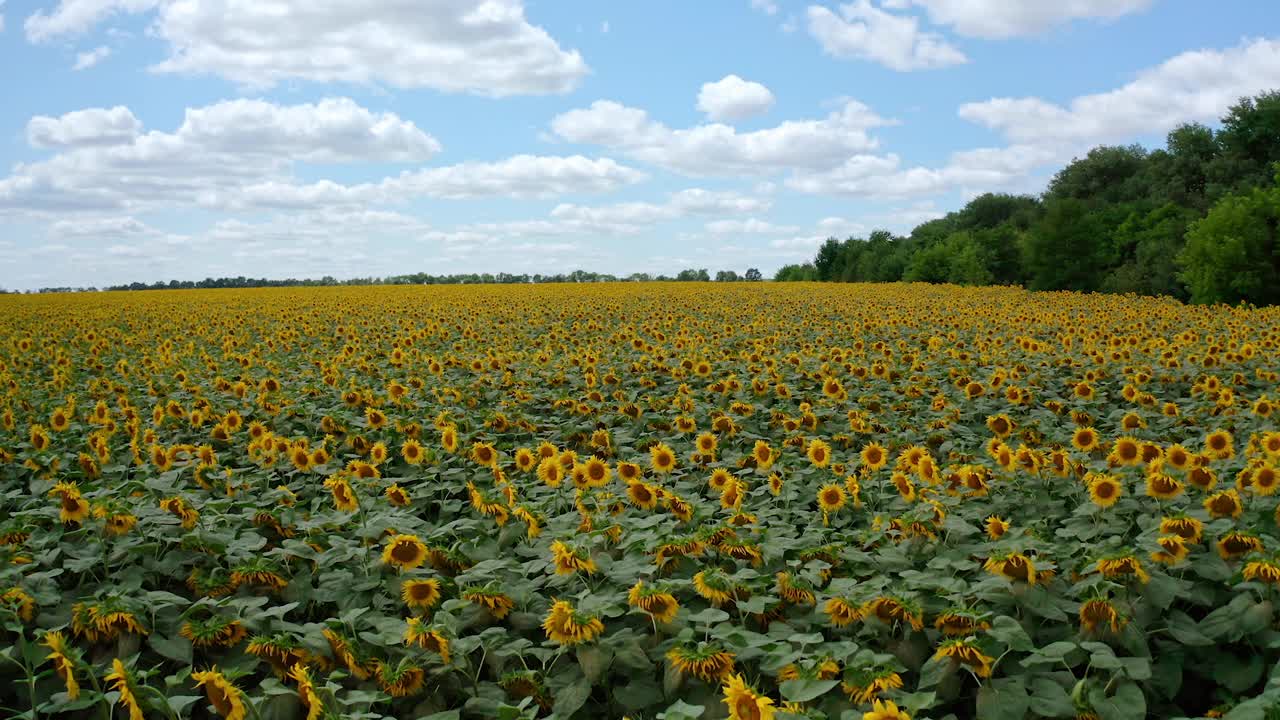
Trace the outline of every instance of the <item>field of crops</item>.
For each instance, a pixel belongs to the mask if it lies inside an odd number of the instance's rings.
[[[830,719],[1275,717],[1280,703],[1280,633],[1273,603],[1280,580],[1280,361],[1280,310],[1190,307],[1166,300],[937,286],[688,283],[168,292],[0,297],[0,716],[111,718],[500,718]]]

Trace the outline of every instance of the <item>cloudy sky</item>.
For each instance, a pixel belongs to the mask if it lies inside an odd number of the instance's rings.
[[[0,0],[0,286],[13,289],[230,275],[301,277],[470,272],[675,272],[684,267],[765,271],[810,257],[820,240],[883,227],[902,232],[985,191],[1039,192],[1056,167],[1097,143],[1157,143],[1176,123],[1214,120],[1238,97],[1280,87],[1280,13],[1261,0],[857,0],[846,3],[781,0],[376,0]]]

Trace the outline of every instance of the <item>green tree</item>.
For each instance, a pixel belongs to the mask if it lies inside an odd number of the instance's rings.
[[[1186,236],[1186,246],[1176,260],[1182,271],[1179,277],[1186,283],[1193,302],[1202,303],[1247,301],[1257,304],[1280,303],[1280,243],[1277,238],[1280,221],[1280,185],[1265,189],[1256,188],[1246,193],[1230,195],[1218,202],[1206,216],[1192,225]]]
[[[1100,268],[1104,266],[1105,240],[1098,216],[1092,214],[1087,203],[1079,199],[1066,198],[1052,200],[1046,203],[1044,216],[1026,236],[1024,250],[1031,288],[1038,290],[1093,290],[1098,288],[1101,278]]]

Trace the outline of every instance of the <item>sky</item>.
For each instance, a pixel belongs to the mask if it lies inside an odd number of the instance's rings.
[[[1280,87],[1280,12],[1261,0],[646,0],[642,3],[580,0],[0,0],[0,288],[19,289],[229,276],[345,278],[413,273],[667,273],[693,268],[772,271],[811,258],[821,240],[887,229],[901,234],[986,192],[1040,193],[1057,168],[1100,144],[1162,145],[1165,132],[1186,121],[1212,125],[1238,98]]]

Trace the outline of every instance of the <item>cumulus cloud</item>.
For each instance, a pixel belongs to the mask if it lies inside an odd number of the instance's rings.
[[[73,66],[73,71],[81,71],[92,67],[98,64],[111,55],[111,48],[106,46],[100,46],[92,50],[79,53]]]
[[[941,68],[968,62],[967,57],[938,34],[921,30],[919,19],[913,16],[893,14],[875,6],[870,0],[855,0],[851,3],[840,5],[838,13],[819,5],[808,6],[807,13],[809,31],[827,54],[837,58],[868,60],[897,71],[911,71]]]
[[[585,109],[573,109],[554,118],[551,125],[556,135],[570,142],[600,145],[620,151],[631,157],[678,172],[693,175],[767,175],[794,168],[824,168],[837,164],[851,154],[875,148],[878,142],[867,133],[870,128],[891,124],[857,101],[847,101],[844,106],[823,119],[787,121],[771,128],[741,133],[729,125],[712,123],[685,129],[673,129],[649,117],[646,111],[601,99]]]
[[[347,185],[327,180],[301,184],[292,172],[296,163],[326,164],[372,162],[421,163],[441,149],[435,138],[395,114],[372,112],[345,98],[290,106],[244,99],[189,109],[176,132],[144,131],[141,123],[126,107],[80,110],[58,117],[35,117],[28,123],[28,141],[35,147],[61,150],[48,159],[16,166],[11,176],[0,179],[0,210],[34,213],[64,211],[133,213],[187,206],[228,209],[313,207],[323,204],[397,203],[413,197],[461,198],[494,196],[541,197],[584,192],[604,192],[645,179],[645,174],[607,158],[518,156],[495,162],[466,162],[455,165],[408,170],[377,182]]]
[[[1154,4],[1155,0],[899,0],[895,5],[902,6],[913,4],[926,9],[932,23],[949,26],[962,35],[985,38],[1003,38],[1038,34],[1056,25],[1079,19],[1112,19],[1145,10]]]
[[[703,84],[698,95],[697,108],[713,121],[729,121],[742,120],[765,113],[773,106],[775,99],[771,91],[760,83],[745,80],[738,76],[731,74],[718,81]]]
[[[753,217],[742,220],[729,219],[712,221],[705,224],[707,232],[717,235],[746,235],[750,234],[765,235],[794,233],[799,231],[799,227],[787,225],[779,225]]]
[[[115,14],[156,13],[151,31],[169,45],[169,56],[152,69],[159,72],[217,75],[250,88],[267,88],[286,81],[299,80],[323,83],[383,84],[399,88],[431,88],[448,92],[468,92],[490,96],[562,93],[573,89],[590,70],[577,50],[564,50],[545,30],[526,20],[522,0],[386,0],[375,3],[328,0],[304,3],[291,0],[61,0],[51,12],[37,11],[25,20],[26,36],[33,42],[49,42],[65,36],[79,35]]]
[[[1087,145],[1130,138],[1137,135],[1163,132],[1188,121],[1213,121],[1242,96],[1252,95],[1280,85],[1280,41],[1259,38],[1225,50],[1199,50],[1182,53],[1152,68],[1141,71],[1133,81],[1108,92],[1079,96],[1063,106],[1035,97],[993,99],[961,105],[959,116],[1002,133],[1009,141],[1042,145]]]
[[[132,144],[141,132],[142,124],[126,106],[116,106],[110,109],[94,108],[70,112],[59,117],[35,116],[27,124],[27,137],[29,144],[38,148],[68,148]]]

